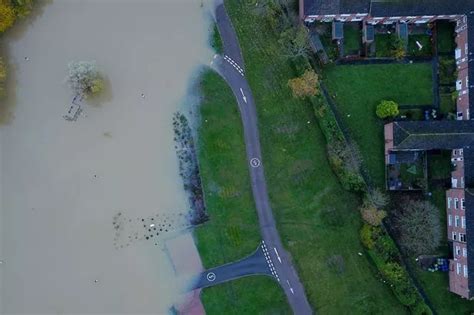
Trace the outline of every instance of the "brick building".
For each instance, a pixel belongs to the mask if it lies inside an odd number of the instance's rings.
[[[406,33],[407,25],[431,23],[440,20],[447,20],[456,23],[456,42],[455,57],[458,75],[456,85],[458,93],[456,105],[457,121],[423,121],[411,122],[407,121],[390,123],[385,126],[385,154],[387,165],[397,153],[406,159],[409,154],[437,149],[451,150],[451,161],[454,167],[451,178],[451,187],[446,193],[447,229],[447,238],[452,246],[452,256],[450,260],[449,281],[450,291],[468,299],[474,298],[474,122],[471,117],[474,104],[474,84],[469,84],[469,76],[474,82],[474,0],[415,0],[393,1],[349,0],[300,0],[300,17],[306,24],[318,21],[335,23],[360,21],[362,25],[364,43],[373,40],[373,26],[379,24],[396,24],[397,33],[401,36]]]

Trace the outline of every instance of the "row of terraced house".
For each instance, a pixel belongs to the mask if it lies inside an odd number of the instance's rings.
[[[300,0],[300,17],[305,23],[324,22],[336,24],[358,21],[362,22],[363,41],[373,40],[373,26],[380,24],[396,24],[398,30],[410,24],[434,23],[438,20],[446,20],[456,23],[455,34],[456,45],[455,56],[458,76],[456,84],[458,95],[456,104],[457,120],[423,121],[403,121],[393,122],[385,125],[385,156],[386,164],[394,163],[398,160],[409,159],[421,153],[432,150],[451,150],[451,161],[453,165],[451,187],[446,193],[447,225],[447,236],[452,252],[450,259],[449,278],[450,291],[468,299],[474,298],[474,120],[470,118],[474,104],[474,0],[412,0],[392,1],[348,0]],[[468,81],[471,76],[472,84]]]

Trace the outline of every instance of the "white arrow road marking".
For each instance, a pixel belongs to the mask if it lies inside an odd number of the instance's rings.
[[[281,264],[282,262],[282,261],[280,257],[276,248],[274,246],[274,250],[277,256],[277,260],[278,259]]]
[[[242,88],[240,88],[240,91],[242,95],[242,97],[245,103],[247,103],[247,99],[244,93]]]
[[[294,294],[294,292],[293,288],[290,288],[291,293]]]
[[[287,283],[289,287],[291,292],[292,292],[293,295],[294,293],[293,287],[292,289],[290,282],[288,281],[290,280],[286,280]]]

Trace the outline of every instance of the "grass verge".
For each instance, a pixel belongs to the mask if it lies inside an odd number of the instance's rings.
[[[267,182],[272,206],[283,243],[291,253],[312,305],[318,312],[333,314],[348,312],[357,314],[376,313],[405,313],[388,288],[375,276],[373,267],[366,258],[358,255],[363,249],[358,239],[358,233],[361,223],[357,209],[359,202],[358,197],[343,190],[329,167],[325,150],[326,143],[316,123],[311,105],[306,102],[292,98],[286,82],[297,75],[292,63],[282,57],[284,53],[278,42],[278,36],[273,28],[258,16],[252,14],[250,4],[233,1],[225,1],[239,38],[246,64],[247,76],[256,101]],[[334,261],[343,262],[341,268],[332,266]]]
[[[208,69],[201,77],[201,91],[203,96],[200,108],[201,124],[198,131],[200,167],[207,208],[210,220],[195,231],[198,249],[205,267],[209,268],[240,259],[252,253],[261,241],[257,216],[252,195],[246,160],[242,126],[236,102],[230,89],[220,76]],[[289,309],[283,293],[276,282],[264,276],[257,276],[242,279],[206,289],[202,292],[202,298],[207,314],[249,314],[266,313],[279,314],[288,313]],[[256,291],[261,292],[256,298]]]

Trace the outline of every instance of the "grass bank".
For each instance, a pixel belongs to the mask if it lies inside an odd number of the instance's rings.
[[[199,158],[203,185],[207,208],[210,220],[195,230],[195,235],[199,252],[206,268],[213,267],[240,259],[252,253],[260,243],[261,238],[259,232],[258,221],[251,190],[244,145],[242,125],[236,102],[230,89],[218,74],[208,70],[202,75],[200,83],[202,98],[200,109],[201,124],[198,131]],[[283,292],[274,280],[264,276],[245,278],[202,290],[202,298],[207,314],[286,314],[290,312]]]
[[[387,287],[376,278],[373,267],[366,258],[357,254],[363,250],[358,238],[361,223],[357,209],[360,200],[355,196],[344,191],[329,167],[325,150],[326,146],[324,138],[318,127],[310,104],[293,98],[287,86],[287,80],[296,76],[292,63],[283,57],[285,53],[278,43],[278,33],[261,17],[256,15],[251,4],[226,1],[226,5],[238,35],[244,56],[247,76],[256,101],[265,169],[270,198],[282,240],[285,246],[291,253],[312,305],[318,312],[334,314],[349,312],[358,314],[375,313],[405,313]],[[334,261],[341,262],[335,266]]]
[[[393,100],[401,105],[429,105],[433,102],[432,79],[432,69],[430,63],[417,63],[415,64],[391,64],[379,65],[335,66],[328,68],[324,71],[324,80],[331,96],[335,101],[346,125],[349,129],[354,140],[359,146],[364,162],[375,184],[384,189],[384,162],[383,149],[384,145],[383,132],[383,121],[376,117],[375,110],[378,103],[382,100]]]

